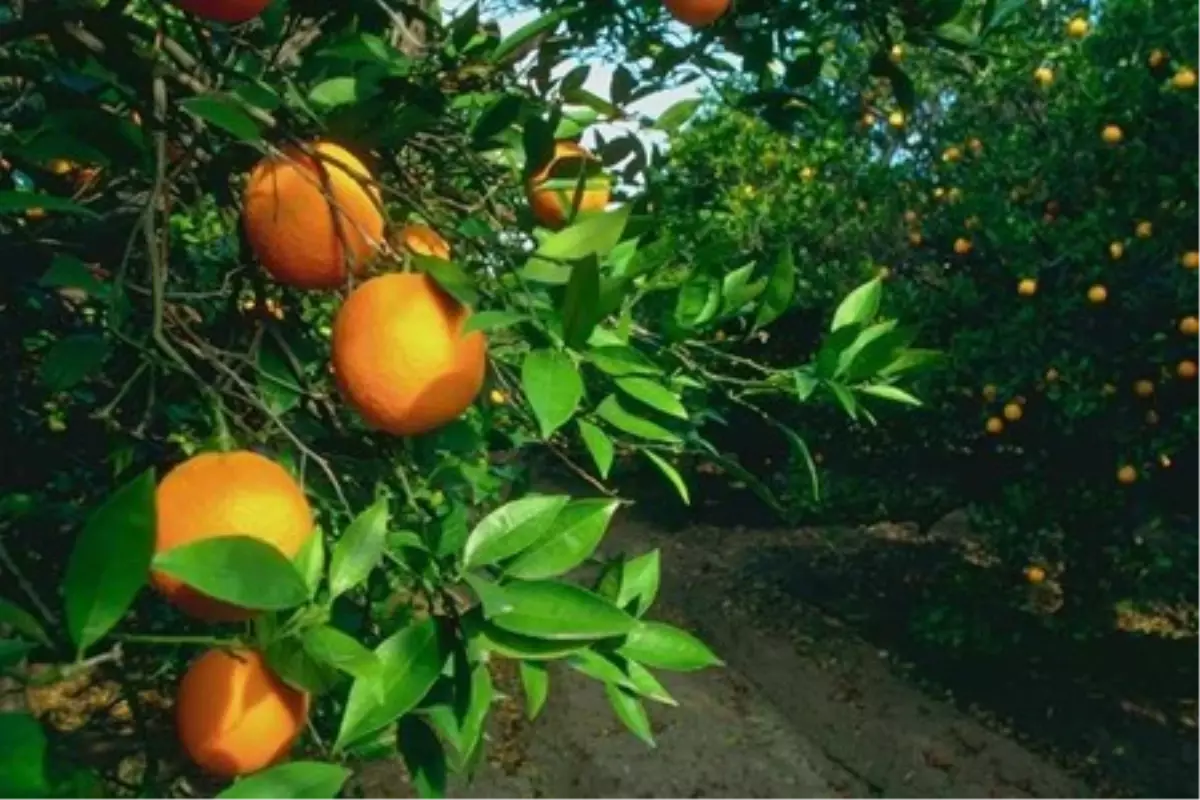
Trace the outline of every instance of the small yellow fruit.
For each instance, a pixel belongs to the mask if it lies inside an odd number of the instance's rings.
[[[1037,290],[1037,283],[1035,279],[1027,278],[1021,280],[1018,284],[1018,293],[1022,296],[1030,297],[1036,294]]]
[[[816,174],[815,169],[809,166],[806,166],[801,169],[800,174],[801,179],[806,182],[810,182],[815,178]]]
[[[1130,465],[1124,465],[1117,471],[1117,478],[1120,483],[1126,485],[1134,483],[1138,477],[1136,469]]]
[[[1109,247],[1110,257],[1114,260],[1118,260],[1122,258],[1124,253],[1124,245],[1120,242],[1112,242]]]
[[[1200,329],[1200,320],[1195,316],[1189,316],[1182,319],[1179,324],[1179,332],[1188,336],[1196,336]]]
[[[506,396],[504,392],[498,389],[492,389],[489,395],[489,400],[496,405],[503,405],[506,401]]]
[[[890,113],[888,117],[888,122],[893,128],[900,129],[904,129],[906,122],[906,117],[902,111],[897,110]]]
[[[1077,17],[1072,19],[1067,23],[1066,30],[1068,36],[1076,39],[1080,39],[1086,36],[1089,31],[1089,25],[1087,21],[1081,17]]]
[[[921,233],[914,231],[909,234],[909,241],[912,246],[916,247],[921,245],[923,241]]]
[[[997,388],[994,384],[989,384],[984,386],[981,393],[984,399],[989,402],[994,401],[997,396]]]
[[[961,150],[957,147],[951,146],[945,150],[942,156],[942,160],[947,163],[953,163],[961,159]]]
[[[1153,395],[1155,388],[1152,381],[1143,379],[1135,382],[1134,387],[1134,391],[1136,395],[1142,398],[1147,398]]]
[[[942,187],[935,187],[933,194],[934,199],[941,199],[945,194],[945,189]]]
[[[1046,575],[1045,571],[1042,567],[1032,565],[1026,568],[1025,573],[1028,582],[1034,585],[1040,584],[1045,581]]]
[[[973,137],[968,141],[968,146],[974,156],[979,156],[983,153],[984,146],[982,142],[979,138]]]
[[[1176,372],[1179,378],[1186,380],[1196,379],[1197,373],[1197,364],[1191,360],[1184,360],[1178,363]]]
[[[1004,421],[997,417],[991,417],[987,420],[985,428],[988,433],[994,435],[1000,434],[1004,428]]]
[[[1041,87],[1047,87],[1053,84],[1054,80],[1054,73],[1049,67],[1041,66],[1034,71],[1034,79]]]
[[[1197,75],[1192,69],[1186,68],[1180,68],[1175,74],[1172,79],[1172,85],[1175,89],[1187,91],[1195,88],[1197,84]]]
[[[1006,419],[1012,422],[1020,420],[1023,415],[1023,410],[1020,404],[1016,402],[1010,402],[1003,407],[1003,414]]]
[[[1153,224],[1149,221],[1141,221],[1136,225],[1135,232],[1137,238],[1144,239],[1152,238],[1153,232]]]
[[[1087,294],[1088,300],[1094,304],[1101,304],[1105,302],[1108,296],[1106,288],[1102,285],[1097,284],[1090,287]]]
[[[1190,270],[1194,270],[1200,267],[1200,252],[1194,251],[1190,251],[1183,254],[1180,262],[1183,267]]]
[[[1148,66],[1153,69],[1156,69],[1162,66],[1166,60],[1166,53],[1160,49],[1152,50],[1147,59]]]
[[[1123,139],[1123,132],[1121,128],[1114,124],[1109,124],[1104,127],[1101,135],[1104,142],[1108,144],[1119,144]]]
[[[965,255],[971,252],[972,248],[972,242],[968,239],[961,237],[956,239],[954,245],[954,250],[956,254]]]
[[[892,46],[889,54],[891,62],[899,64],[904,59],[904,52],[903,48],[899,43]]]

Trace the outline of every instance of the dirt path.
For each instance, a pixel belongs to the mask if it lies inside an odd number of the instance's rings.
[[[662,677],[681,706],[650,709],[659,746],[652,751],[627,734],[613,716],[598,684],[565,670],[555,671],[548,707],[536,723],[517,722],[513,708],[502,730],[493,732],[498,754],[472,784],[455,787],[454,794],[473,797],[558,796],[593,797],[849,796],[940,797],[1086,796],[1090,791],[1081,781],[939,699],[932,698],[892,671],[887,657],[816,611],[780,596],[769,614],[746,599],[752,588],[760,594],[769,587],[749,585],[764,533],[699,528],[672,535],[626,515],[615,524],[603,548],[610,553],[662,549],[665,568],[655,616],[695,630],[729,663],[727,669]]]

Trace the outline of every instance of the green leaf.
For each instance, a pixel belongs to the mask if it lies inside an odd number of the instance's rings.
[[[335,764],[307,761],[299,761],[277,765],[238,780],[217,795],[218,800],[233,800],[255,798],[295,798],[299,800],[329,798],[337,797],[342,787],[351,774],[349,769]]]
[[[791,428],[781,423],[776,423],[775,427],[783,432],[796,454],[803,459],[810,476],[813,500],[820,500],[820,479],[816,463],[806,442]]]
[[[347,700],[335,746],[339,749],[387,725],[413,709],[431,688],[441,672],[448,655],[436,619],[430,619],[399,631],[380,644],[375,651],[381,667],[374,679],[356,679]]]
[[[623,377],[616,380],[616,384],[622,391],[639,401],[661,412],[685,420],[689,419],[687,411],[677,396],[670,390],[653,380],[642,377]]]
[[[303,389],[298,385],[292,369],[281,347],[271,336],[264,338],[259,348],[257,361],[258,371],[257,379],[259,391],[265,404],[277,415],[283,415],[299,404]]]
[[[44,797],[53,796],[46,772],[47,742],[44,730],[37,720],[28,714],[15,712],[0,712],[0,797]]]
[[[77,258],[62,254],[55,254],[52,259],[51,265],[39,281],[39,285],[48,288],[69,288],[80,289],[90,295],[101,295],[108,287],[97,278],[84,262]]]
[[[565,290],[562,311],[563,336],[565,344],[572,348],[579,348],[586,342],[599,319],[598,306],[600,287],[598,261],[593,257],[581,260],[573,268]]]
[[[1015,14],[1029,4],[1030,0],[1004,0],[996,5],[994,13],[988,18],[984,20],[984,25],[980,35],[982,37],[986,36],[995,30]]]
[[[819,379],[804,369],[798,369],[793,373],[794,383],[798,400],[805,403],[820,383]]]
[[[169,574],[191,587],[213,598],[242,608],[258,610],[282,610],[300,605],[308,599],[308,590],[303,578],[288,558],[272,545],[258,539],[240,535],[234,535],[196,541],[158,554],[153,559],[153,569]]]
[[[573,416],[583,395],[584,387],[576,365],[566,353],[554,350],[542,349],[529,352],[525,357],[522,367],[522,380],[523,388],[539,424],[542,436],[547,439]]]
[[[677,443],[682,440],[678,435],[652,421],[646,419],[629,411],[615,395],[608,395],[596,409],[597,415],[617,429],[629,434],[652,441],[670,443]]]
[[[675,322],[684,329],[699,327],[711,321],[720,309],[721,301],[721,283],[711,276],[698,274],[689,277],[680,288],[674,312]]]
[[[464,324],[462,331],[462,336],[474,331],[489,331],[508,327],[527,320],[529,316],[515,312],[491,310],[473,313]]]
[[[410,257],[414,266],[434,279],[447,293],[466,306],[474,305],[480,299],[473,278],[457,263],[432,256],[412,253]]]
[[[310,654],[301,638],[290,636],[275,638],[266,648],[265,655],[271,670],[290,686],[313,695],[322,695],[336,687],[343,677],[340,671],[333,665]]]
[[[840,384],[826,381],[825,385],[838,401],[848,415],[852,419],[857,420],[859,408],[858,404],[849,390]]]
[[[509,503],[493,511],[477,524],[470,534],[464,547],[464,568],[468,569],[492,564],[521,552],[543,536],[570,498],[564,495],[530,495]]]
[[[638,697],[627,689],[610,683],[605,685],[606,693],[612,707],[618,718],[635,736],[653,748],[655,745],[648,717],[643,705]]]
[[[471,670],[469,701],[459,727],[458,748],[462,755],[469,758],[480,746],[487,716],[495,697],[495,692],[488,666],[481,662]]]
[[[592,348],[586,354],[586,358],[604,373],[616,377],[631,375],[660,375],[663,371],[638,350],[632,347],[620,345],[608,345]]]
[[[476,145],[482,145],[495,136],[509,129],[519,119],[524,103],[523,99],[519,96],[511,94],[502,94],[497,100],[484,110],[477,120],[471,131],[472,138]]]
[[[755,329],[765,327],[773,322],[790,308],[795,289],[796,270],[791,246],[785,245],[782,249],[762,294],[754,325]]]
[[[407,715],[400,720],[397,736],[401,755],[420,798],[443,798],[446,791],[447,768],[445,751],[439,739],[426,722],[414,715]]]
[[[242,83],[233,88],[233,92],[239,99],[248,104],[269,111],[276,111],[282,104],[282,100],[277,91],[263,81],[255,80],[250,82]]]
[[[631,610],[634,615],[641,616],[650,608],[658,592],[660,580],[660,552],[656,549],[621,564],[619,575],[619,587],[616,598],[616,604],[623,609]]]
[[[765,290],[767,283],[766,279],[750,282],[755,270],[755,264],[747,264],[725,275],[721,284],[722,314],[726,316],[735,314],[756,298]]]
[[[607,479],[614,459],[614,446],[610,437],[600,428],[583,420],[577,420],[581,436],[593,460],[601,477]]]
[[[248,142],[262,140],[262,134],[259,125],[252,116],[248,114],[240,102],[230,97],[216,94],[209,94],[191,97],[180,102],[179,106],[194,116],[204,121],[224,130],[240,140]]]
[[[922,405],[921,401],[906,391],[892,385],[880,384],[875,384],[856,387],[858,392],[885,399],[890,401],[918,407]]]
[[[830,330],[835,331],[847,325],[864,324],[874,318],[878,312],[882,295],[882,282],[880,278],[875,278],[870,281],[858,287],[847,295],[836,310]]]
[[[53,643],[43,627],[31,614],[18,606],[0,597],[0,624],[5,624],[11,626],[13,630],[26,636],[47,647],[51,647]]]
[[[358,102],[358,78],[341,76],[322,81],[309,92],[308,99],[311,103],[327,109],[342,105]]]
[[[154,470],[149,469],[116,491],[90,516],[74,546],[68,562],[63,584],[67,627],[72,640],[81,652],[103,637],[123,616],[146,581],[154,549],[156,523]]]
[[[651,450],[643,449],[641,452],[654,464],[673,485],[685,505],[690,505],[690,497],[687,485],[673,465]]]
[[[357,678],[372,680],[378,675],[381,665],[375,653],[368,649],[355,638],[332,626],[326,625],[310,629],[303,635],[303,649],[314,659]]]
[[[325,562],[325,544],[323,532],[318,529],[313,532],[303,544],[293,559],[293,563],[297,571],[302,577],[308,589],[308,595],[310,599],[316,595],[324,570]]]
[[[387,500],[381,497],[355,518],[334,546],[332,555],[329,581],[331,597],[335,598],[366,580],[370,573],[381,561],[386,544],[387,529],[389,522],[389,512]]]
[[[545,535],[504,569],[506,576],[534,580],[558,576],[583,563],[595,551],[620,503],[614,500],[588,499],[571,502],[557,514]],[[518,612],[516,603],[510,600]]]
[[[544,15],[524,25],[502,41],[491,55],[490,60],[495,64],[501,64],[535,38],[554,29],[559,23],[580,10],[579,6],[568,6]]]
[[[656,129],[671,133],[675,132],[684,124],[689,121],[702,104],[702,100],[698,98],[692,98],[679,101],[668,108],[658,117],[653,126]]]
[[[63,391],[76,385],[92,374],[100,370],[111,351],[109,341],[98,336],[87,334],[80,334],[57,340],[46,354],[41,366],[41,377],[46,386],[53,391]]]
[[[627,205],[614,210],[583,216],[570,226],[547,237],[537,249],[536,255],[546,259],[569,260],[580,260],[592,255],[603,256],[617,245],[625,229],[632,207]]]
[[[544,706],[548,696],[550,678],[546,663],[522,660],[519,664],[519,673],[526,699],[526,712],[528,719],[533,720],[539,715]]]
[[[900,326],[894,319],[867,327],[862,331],[840,356],[835,376],[844,376],[847,382],[857,382],[874,377],[886,365],[893,362],[897,356],[916,336],[916,329]]]
[[[893,377],[926,368],[944,360],[944,354],[938,351],[926,349],[907,349],[897,355],[893,362],[882,368],[879,372],[879,377]]]
[[[66,198],[39,192],[25,191],[0,191],[0,214],[20,214],[32,209],[42,209],[48,212],[56,212],[98,218],[95,212]]]
[[[490,619],[497,615],[511,612],[513,608],[501,586],[473,573],[467,573],[463,577],[479,599],[484,619]]]
[[[487,652],[495,652],[504,657],[531,660],[546,660],[562,658],[586,646],[589,640],[551,640],[517,634],[506,630],[487,620],[476,609],[463,616],[464,635],[478,648]]]
[[[842,353],[853,344],[862,328],[862,324],[850,324],[842,327],[825,337],[821,344],[817,354],[814,372],[817,377],[826,378],[832,378],[841,362]]]
[[[577,586],[551,581],[517,582],[505,586],[506,593],[514,608],[512,612],[496,617],[494,623],[499,627],[510,632],[537,638],[574,641],[596,639],[623,635],[633,628],[634,619],[599,596]]]
[[[652,667],[677,671],[693,671],[714,666],[722,666],[723,662],[705,645],[690,633],[665,623],[642,620],[628,635],[617,652],[630,659]]]
[[[36,648],[36,644],[22,639],[14,639],[0,638],[0,671],[17,664]]]
[[[572,668],[600,682],[619,685],[655,701],[670,705],[677,705],[675,700],[649,671],[619,655],[607,653],[600,653],[593,650],[583,650],[568,657],[567,662]]]

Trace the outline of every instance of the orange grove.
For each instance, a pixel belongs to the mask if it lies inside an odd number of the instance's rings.
[[[529,179],[526,189],[532,214],[539,223],[548,228],[561,228],[570,217],[575,196],[579,193],[578,214],[606,209],[611,197],[610,188],[607,184],[600,186],[585,185],[583,192],[577,192],[576,188],[558,189],[544,188],[543,184],[549,179],[552,171],[560,162],[567,159],[584,162],[598,160],[588,150],[571,141],[559,141],[549,162]]]
[[[207,452],[194,456],[175,467],[160,481],[156,494],[156,553],[208,538],[237,535],[248,536],[272,545],[289,558],[295,556],[314,530],[314,517],[302,488],[282,466],[254,452],[236,451],[227,453]],[[151,575],[152,585],[172,603],[191,616],[213,622],[246,620],[255,612],[218,601],[166,574],[155,571]]]
[[[470,312],[425,274],[401,273],[376,277],[359,286],[339,309],[333,325],[332,350],[334,373],[342,394],[371,427],[397,435],[414,435],[432,430],[454,420],[467,409],[482,388],[486,363],[486,340],[482,332],[461,333]]]
[[[407,250],[415,254],[434,257],[444,260],[450,260],[450,245],[434,229],[427,225],[414,223],[406,225],[398,231],[393,238],[393,245]]]
[[[377,187],[359,182],[373,180],[367,168],[352,154],[333,143],[319,142],[312,146],[312,156],[295,147],[286,148],[281,155],[264,157],[251,171],[244,195],[243,224],[251,248],[270,275],[280,283],[304,289],[338,288],[346,279],[346,263],[358,275],[383,237],[384,221]]]
[[[181,9],[204,19],[222,23],[231,24],[248,21],[262,13],[270,3],[270,0],[171,0]]]
[[[309,703],[308,695],[285,684],[272,672],[260,652],[249,650],[230,651],[214,649],[206,652],[190,665],[179,686],[175,710],[177,733],[184,752],[198,766],[215,776],[230,778],[261,770],[286,756],[306,721]]]
[[[666,9],[675,19],[684,24],[693,27],[705,27],[715,22],[726,13],[730,5],[730,0],[664,0]]]

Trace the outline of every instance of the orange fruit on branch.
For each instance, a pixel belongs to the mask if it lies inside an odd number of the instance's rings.
[[[1198,368],[1196,362],[1186,358],[1178,363],[1176,371],[1178,377],[1185,380],[1191,380],[1197,377]]]
[[[1185,269],[1194,270],[1200,267],[1200,252],[1194,251],[1185,252],[1181,257],[1180,262]]]
[[[586,149],[571,141],[561,141],[556,144],[552,159],[528,180],[526,190],[532,214],[539,223],[548,228],[561,228],[572,216],[572,211],[583,213],[602,210],[607,207],[611,196],[611,189],[607,179],[585,178],[584,188],[579,192],[578,179],[581,171],[587,173],[600,161]],[[548,185],[552,180],[565,186]],[[575,207],[577,195],[579,204]]]
[[[346,279],[348,266],[356,274],[362,270],[383,238],[384,221],[378,191],[367,168],[352,154],[333,143],[319,142],[313,146],[311,155],[294,146],[262,160],[252,170],[244,193],[243,225],[251,248],[272,278],[283,284],[306,289],[327,289],[339,287]]]
[[[314,531],[313,513],[302,488],[282,466],[253,451],[237,451],[226,453],[207,452],[195,456],[174,467],[159,483],[156,493],[156,553],[205,539],[237,535],[252,537],[272,545],[288,558],[294,557]],[[251,618],[255,612],[216,600],[164,573],[152,571],[151,583],[170,602],[190,615],[206,621],[236,621]]]
[[[1068,22],[1066,26],[1066,31],[1068,36],[1075,39],[1080,39],[1086,36],[1089,31],[1089,25],[1086,19],[1079,17],[1075,17]]]
[[[1016,402],[1010,402],[1003,407],[1003,414],[1006,420],[1014,422],[1020,420],[1023,415],[1023,410],[1020,404]]]
[[[1187,316],[1180,321],[1179,328],[1180,333],[1189,336],[1196,336],[1200,331],[1200,320],[1195,316]]]
[[[1000,434],[1004,428],[1004,422],[998,417],[990,417],[986,422],[986,430],[989,434],[996,435]]]
[[[1018,293],[1022,296],[1026,296],[1027,297],[1035,295],[1038,287],[1035,279],[1027,278],[1019,281],[1018,286]]]
[[[482,332],[461,333],[470,312],[425,274],[399,273],[373,278],[356,289],[338,311],[331,334],[334,374],[344,397],[371,427],[396,435],[415,435],[435,429],[462,415],[482,388],[486,363],[486,341]]]
[[[715,22],[726,13],[730,5],[730,0],[664,0],[664,4],[667,10],[675,19],[684,24],[694,28],[705,27]]]
[[[1101,136],[1103,141],[1108,144],[1119,144],[1123,139],[1124,134],[1121,128],[1114,124],[1109,124],[1102,129]]]
[[[1130,465],[1125,465],[1120,467],[1117,474],[1117,478],[1120,483],[1126,485],[1134,483],[1138,477],[1136,469]]]
[[[1184,67],[1178,70],[1172,78],[1172,86],[1176,89],[1185,91],[1195,88],[1197,84],[1197,75],[1192,69]]]
[[[1087,297],[1090,302],[1094,304],[1101,304],[1106,302],[1108,295],[1106,287],[1098,284],[1090,287],[1087,293]]]
[[[1034,79],[1041,87],[1048,87],[1054,82],[1054,73],[1049,67],[1041,66],[1034,71]]]
[[[185,11],[207,20],[228,24],[233,24],[247,21],[261,14],[270,3],[270,0],[171,0],[174,4]]]
[[[393,244],[418,255],[430,256],[445,260],[450,260],[450,245],[434,229],[427,225],[414,223],[406,225],[397,233],[393,240]]]
[[[966,238],[960,237],[955,240],[954,245],[954,253],[961,255],[965,255],[970,253],[973,246],[971,240]]]
[[[1142,220],[1136,225],[1135,234],[1139,239],[1147,239],[1152,237],[1153,233],[1153,224],[1149,221]]]
[[[204,653],[187,670],[178,689],[175,712],[177,732],[183,750],[191,760],[207,772],[220,777],[231,778],[260,770],[284,758],[305,724],[309,703],[308,695],[285,684],[272,672],[261,654],[251,650],[226,651],[214,649]]]

